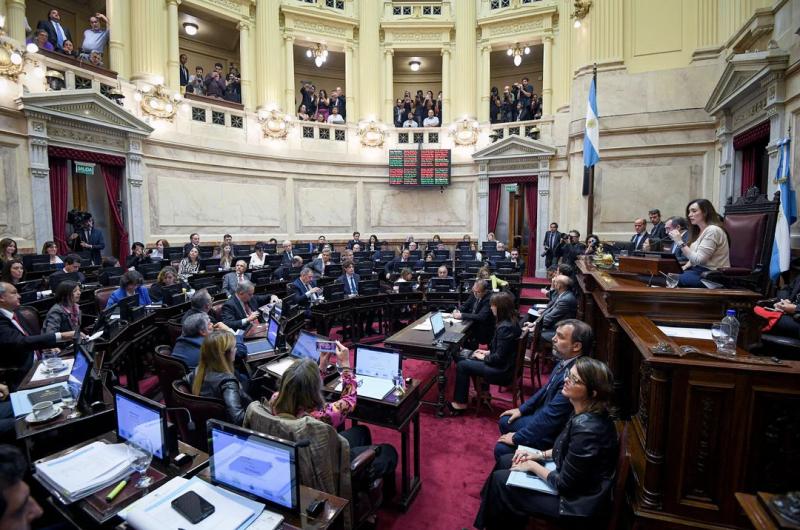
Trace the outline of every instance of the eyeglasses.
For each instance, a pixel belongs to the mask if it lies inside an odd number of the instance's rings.
[[[573,385],[582,385],[584,384],[578,377],[574,376],[569,372],[566,372],[565,375],[564,380],[565,378],[565,383],[568,382]]]

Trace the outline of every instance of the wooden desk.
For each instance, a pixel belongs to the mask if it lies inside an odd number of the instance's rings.
[[[420,461],[420,436],[419,415],[420,401],[422,396],[420,392],[421,384],[420,380],[412,380],[411,384],[407,386],[405,394],[399,397],[391,394],[382,400],[377,400],[361,396],[358,397],[355,409],[348,416],[355,426],[359,421],[366,423],[388,428],[398,431],[401,436],[400,464],[401,468],[401,496],[398,503],[404,511],[411,505],[421,486]],[[413,424],[413,475],[411,474],[409,454],[409,426]],[[341,393],[334,390],[339,382],[339,377],[325,385],[324,390],[337,398]]]
[[[429,380],[420,390],[423,397],[436,380],[438,384],[438,399],[435,404],[437,408],[437,416],[444,417],[446,380],[447,381],[446,371],[452,359],[453,353],[459,351],[464,341],[471,322],[460,322],[450,326],[446,326],[446,331],[461,333],[462,337],[459,342],[450,344],[437,342],[433,338],[432,330],[425,331],[413,329],[419,324],[426,321],[430,315],[429,312],[385,340],[385,346],[400,350],[404,357],[428,361],[436,364],[438,369],[438,376]]]
[[[787,520],[770,507],[772,501],[777,495],[771,493],[759,492],[756,495],[738,492],[735,495],[739,504],[745,512],[752,526],[756,530],[762,530],[799,529],[800,525]]]
[[[708,528],[748,528],[735,497],[735,492],[788,491],[800,489],[800,454],[797,450],[797,438],[800,431],[800,361],[773,362],[770,358],[752,356],[740,348],[736,357],[728,360],[691,353],[680,357],[656,355],[650,350],[660,342],[668,343],[678,352],[681,346],[691,346],[700,351],[715,352],[715,345],[709,340],[673,338],[665,336],[651,319],[643,315],[626,315],[616,318],[621,329],[615,378],[621,380],[625,400],[631,403],[633,435],[629,437],[633,488],[632,504],[634,515],[649,528],[701,527]]]
[[[54,496],[48,486],[35,474],[33,476],[42,488],[52,494],[47,500],[56,510],[72,524],[78,528],[94,529],[99,528],[112,528],[123,522],[117,514],[122,510],[143,496],[147,492],[178,476],[191,477],[207,466],[209,458],[208,454],[179,441],[178,450],[182,452],[195,455],[191,462],[179,468],[171,464],[166,465],[162,462],[154,460],[150,467],[165,475],[163,479],[149,488],[141,490],[119,502],[109,504],[107,509],[100,511],[87,499],[83,499],[67,506]],[[115,432],[107,432],[101,435],[54,454],[46,459],[58,457],[72,452],[93,442],[101,440],[111,443],[120,443]],[[125,489],[134,488],[134,484],[128,484]]]

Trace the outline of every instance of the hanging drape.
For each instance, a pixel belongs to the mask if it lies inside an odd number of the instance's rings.
[[[758,154],[759,149],[763,150],[763,146],[759,145],[753,145],[742,150],[742,165],[741,184],[740,191],[741,195],[745,195],[745,193],[748,189],[756,184],[756,175],[760,161],[759,152]]]
[[[757,184],[757,177],[760,169],[759,166],[770,136],[770,121],[765,121],[734,137],[733,142],[734,149],[742,152],[742,164],[740,192],[743,196],[749,188]]]
[[[128,234],[126,230],[121,209],[120,192],[121,183],[123,178],[123,168],[116,166],[110,166],[103,163],[100,167],[103,178],[104,178],[110,211],[119,236],[119,252],[121,256],[128,251],[129,246],[128,241]]]
[[[501,192],[501,183],[489,183],[489,194],[488,198],[489,202],[488,209],[488,232],[494,232],[496,231],[499,215]]]
[[[49,163],[50,197],[51,201],[52,217],[52,224],[54,240],[58,247],[58,251],[60,255],[64,255],[68,253],[66,226],[67,222],[68,182],[68,173],[67,160],[60,158],[50,158]]]
[[[534,276],[536,268],[537,250],[537,221],[538,199],[538,183],[527,183],[525,186],[525,200],[527,211],[527,222],[529,235],[528,248],[528,256],[525,274],[528,276]]]

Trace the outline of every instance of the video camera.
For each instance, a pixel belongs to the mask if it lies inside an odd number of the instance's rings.
[[[85,222],[92,218],[92,216],[90,213],[82,211],[75,209],[68,211],[67,218],[67,222],[72,226],[74,231],[76,232],[80,230]]]

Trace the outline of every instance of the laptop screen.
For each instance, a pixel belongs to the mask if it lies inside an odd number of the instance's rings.
[[[381,349],[377,349],[359,345],[356,347],[355,364],[355,371],[357,375],[377,377],[383,379],[391,379],[398,374],[401,368],[400,363],[400,353]]]
[[[228,425],[223,426],[210,422],[210,469],[212,481],[294,511],[299,509],[297,474],[296,449],[294,445],[271,437],[262,436]]]
[[[319,360],[319,355],[316,346],[317,336],[306,331],[301,331],[291,352],[291,355],[300,358],[308,358],[318,362]]]
[[[273,347],[277,347],[277,343],[279,328],[279,322],[274,318],[270,317],[269,319],[267,333],[266,337],[269,342]]]
[[[139,396],[132,395],[117,387],[115,399],[117,422],[117,432],[119,437],[125,440],[146,440],[153,449],[153,456],[159,459],[166,458],[166,445],[164,423],[161,407],[156,403]]]
[[[441,313],[437,312],[433,312],[430,317],[430,321],[434,337],[438,336],[438,335],[444,331],[444,321]]]
[[[83,384],[90,367],[89,359],[82,351],[78,351],[75,356],[74,362],[67,382],[72,396],[77,400],[79,398]]]

